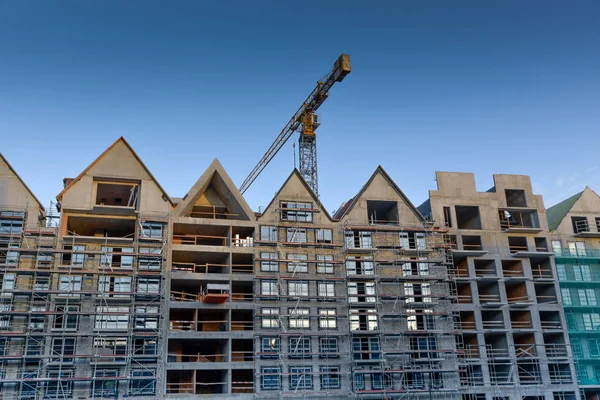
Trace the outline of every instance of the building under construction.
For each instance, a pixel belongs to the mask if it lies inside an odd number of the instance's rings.
[[[438,190],[430,192],[429,200],[417,209],[381,166],[352,198],[331,215],[299,171],[294,170],[265,209],[255,214],[218,161],[214,160],[183,198],[170,198],[126,141],[121,137],[75,178],[65,180],[53,212],[47,211],[3,158],[0,167],[0,364],[1,399],[73,399],[308,398],[347,399],[568,400],[580,398],[559,291],[542,198],[533,194],[528,176],[496,175],[494,189],[477,193],[472,174],[437,173]]]

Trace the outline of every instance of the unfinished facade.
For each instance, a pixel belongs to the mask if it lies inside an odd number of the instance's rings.
[[[473,174],[437,172],[438,190],[430,191],[430,200],[420,207],[441,228],[446,229],[451,245],[454,265],[450,272],[456,283],[462,334],[457,342],[463,399],[578,399],[579,393],[565,327],[565,318],[559,301],[558,288],[542,198],[533,194],[529,177],[513,175],[494,175],[495,186],[486,192],[477,192]]]
[[[219,162],[215,159],[182,199],[171,199],[122,137],[73,179],[66,179],[58,198],[61,218],[49,215],[6,161],[0,157],[0,391],[2,399],[227,399],[262,398],[521,400],[567,400],[580,399],[566,326],[570,327],[581,385],[593,396],[597,382],[596,322],[594,270],[600,259],[600,199],[589,189],[550,210],[551,243],[542,198],[533,194],[528,176],[494,175],[495,187],[487,192],[476,192],[473,174],[437,173],[438,189],[417,209],[380,166],[356,195],[331,216],[298,171],[294,170],[262,213],[253,213]],[[572,299],[565,322],[553,257],[557,256],[563,299]]]
[[[450,399],[459,398],[455,343],[455,316],[446,264],[447,260],[441,236],[428,223],[383,169],[379,167],[355,197],[343,205],[336,215],[343,227],[349,325],[350,329],[352,386],[354,394],[362,398]]]
[[[600,392],[600,306],[597,300],[600,296],[600,197],[589,188],[561,202],[547,210],[552,249],[555,255],[557,273],[561,291],[562,302],[564,309],[574,358],[576,362],[577,378],[588,399],[597,399]]]

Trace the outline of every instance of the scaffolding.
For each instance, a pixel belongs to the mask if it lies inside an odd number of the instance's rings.
[[[352,363],[353,393],[359,398],[404,399],[459,399],[459,373],[456,368],[459,318],[455,305],[455,296],[447,266],[453,264],[451,255],[441,233],[426,221],[423,225],[407,226],[394,221],[374,221],[370,224],[354,224],[350,221],[344,221],[345,257],[347,264],[348,284],[352,292],[348,297],[350,312],[350,335],[352,343]]]
[[[128,397],[155,398],[162,354],[163,339],[160,329],[163,301],[166,219],[137,217],[135,232],[128,237],[81,236],[69,231],[59,234],[56,215],[50,214],[36,227],[26,227],[27,213],[25,209],[21,211],[1,210],[3,223],[9,213],[16,222],[1,232],[0,266],[2,275],[0,306],[3,311],[0,326],[0,359],[3,367],[0,379],[3,399],[68,399],[79,397],[95,399]]]
[[[346,280],[343,265],[341,245],[333,239],[341,233],[334,223],[326,226],[312,223],[320,210],[307,203],[296,199],[295,204],[302,205],[293,209],[285,207],[289,201],[273,208],[271,221],[278,221],[271,227],[274,240],[258,241],[255,278],[256,282],[255,291],[257,307],[255,314],[256,380],[257,396],[281,398],[298,396],[310,398],[336,396],[348,396],[348,353],[347,343],[344,339],[347,334]],[[300,218],[286,216],[288,212],[304,216]]]

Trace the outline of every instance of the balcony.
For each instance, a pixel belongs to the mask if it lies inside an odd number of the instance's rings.
[[[557,259],[562,258],[589,258],[593,259],[596,258],[600,258],[600,249],[595,249],[577,248],[573,247],[573,248],[554,249],[554,254]]]
[[[539,223],[538,215],[536,210],[526,210],[510,208],[499,209],[499,221],[502,230],[506,232],[512,232],[535,233],[543,231],[541,230]]]

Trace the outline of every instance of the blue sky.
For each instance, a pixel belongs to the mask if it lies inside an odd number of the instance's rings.
[[[583,189],[587,185],[600,193],[600,22],[599,1],[560,2],[556,1],[326,1],[289,2],[285,1],[38,1],[0,0],[0,150],[45,204],[61,190],[62,178],[75,176],[117,138],[124,135],[172,197],[183,196],[214,158],[218,158],[239,186],[311,90],[342,52],[351,54],[353,71],[342,83],[335,85],[320,111],[322,126],[317,130],[320,192],[323,202],[330,212],[356,193],[380,163],[415,204],[420,204],[435,187],[434,170],[475,172],[479,190],[492,186],[492,173],[531,174],[535,190],[545,196],[547,207]],[[245,195],[253,209],[266,205],[293,168],[292,142],[297,135],[290,140]]]

